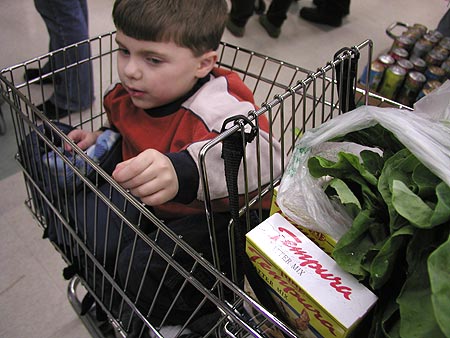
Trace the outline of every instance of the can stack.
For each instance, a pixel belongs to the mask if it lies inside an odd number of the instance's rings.
[[[403,34],[395,38],[389,51],[380,55],[370,65],[366,66],[358,82],[364,85],[368,82],[369,89],[387,98],[411,107],[419,99],[438,87],[445,81],[450,78],[450,37],[445,37],[438,31],[434,30],[428,31],[427,27],[421,24],[416,24],[407,27]]]

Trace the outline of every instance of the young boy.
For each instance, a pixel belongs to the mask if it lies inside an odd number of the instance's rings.
[[[204,191],[200,181],[198,154],[203,145],[218,135],[225,119],[255,109],[253,95],[236,73],[215,67],[218,56],[217,52],[227,17],[226,0],[115,0],[112,16],[117,29],[116,40],[118,45],[117,66],[120,81],[109,88],[104,97],[104,104],[110,127],[122,135],[122,162],[118,164],[112,175],[117,182],[138,198],[176,234],[207,259],[212,260],[210,236],[204,208]],[[139,237],[134,244],[134,231],[128,228],[120,230],[124,223],[112,216],[101,218],[103,204],[85,203],[85,208],[79,208],[76,218],[87,220],[86,234],[89,246],[94,247],[100,258],[105,260],[107,270],[117,265],[120,281],[140,310],[159,324],[176,298],[175,306],[163,324],[179,324],[191,316],[204,296],[188,284],[178,296],[184,280],[174,269],[167,270],[168,263],[161,257],[151,252],[151,247]],[[209,186],[211,199],[222,200],[228,196],[220,146],[208,152],[206,168],[209,174]],[[149,236],[188,271],[192,268],[192,258],[182,250],[174,250],[173,241],[150,225]],[[227,226],[231,216],[227,213],[215,213],[216,233],[221,237],[219,247],[223,262],[227,261]],[[81,148],[86,149],[93,144],[102,131],[90,132],[75,129],[67,135]],[[260,117],[260,145],[268,163],[269,150],[268,121]],[[207,287],[211,287],[212,280],[206,273],[196,276]],[[263,166],[262,182],[269,183],[268,166]],[[257,188],[257,175],[251,175],[250,189]],[[250,157],[256,156],[256,145],[250,145],[247,151]],[[249,158],[250,170],[256,170],[256,159]],[[86,219],[85,214],[99,214],[99,220]],[[275,158],[279,158],[280,148],[276,145],[273,149]],[[112,196],[111,200],[120,206],[121,198]],[[137,212],[127,210],[137,220]],[[277,168],[274,175],[279,175],[281,168]],[[102,236],[107,230],[109,235]]]

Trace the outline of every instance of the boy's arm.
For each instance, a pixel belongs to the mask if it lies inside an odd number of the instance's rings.
[[[174,199],[178,195],[179,187],[177,173],[170,159],[165,155],[154,149],[147,149],[134,157],[118,164],[111,176],[123,187],[130,190],[133,195],[141,199],[142,202],[150,206],[157,206]]]
[[[178,183],[179,187],[177,195],[174,197],[173,201],[179,203],[188,204],[192,202],[196,199],[199,182],[199,173],[195,161],[191,157],[187,151],[180,151],[182,152],[170,153],[166,154],[172,163],[177,175]]]
[[[162,204],[168,201],[172,201],[187,204],[195,200],[198,188],[199,177],[196,165],[188,153],[184,151],[177,153],[164,154],[152,149],[148,149],[137,156],[129,160],[118,164],[112,175],[116,181],[147,205],[154,206]]]
[[[265,129],[259,129],[258,142],[256,139],[247,145],[246,150],[246,155],[247,173],[244,174],[242,162],[239,171],[238,181],[239,193],[242,194],[245,192],[246,183],[249,192],[257,191],[259,185],[264,186],[281,176],[282,170],[282,153],[280,143],[273,139],[271,141],[269,134]],[[205,166],[208,183],[209,195],[212,200],[219,200],[227,197],[228,193],[226,183],[224,167],[224,163],[222,157],[222,144],[218,144],[211,148],[207,154]],[[191,145],[188,149],[192,159],[195,161],[198,167],[198,155],[205,142],[199,142]],[[203,187],[200,183],[197,195],[197,200],[204,200],[205,194]]]

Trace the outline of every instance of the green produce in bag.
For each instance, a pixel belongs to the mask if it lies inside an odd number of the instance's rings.
[[[295,222],[313,230],[324,232],[338,240],[332,256],[342,268],[351,273],[378,295],[379,300],[369,320],[363,322],[358,334],[373,337],[450,337],[450,185],[450,83],[448,80],[443,86],[416,103],[414,111],[366,106],[360,107],[306,132],[298,143],[279,187],[277,202],[283,212]]]

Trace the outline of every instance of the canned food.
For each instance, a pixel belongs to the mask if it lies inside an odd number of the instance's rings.
[[[436,30],[432,30],[428,32],[428,35],[432,36],[433,38],[437,40],[437,42],[443,38],[445,36],[442,33]]]
[[[423,36],[423,40],[424,39],[433,46],[437,44],[441,38],[437,34],[432,32],[429,32]]]
[[[420,34],[422,35],[427,34],[425,33],[429,30],[428,29],[425,25],[418,23],[416,23],[410,28],[413,29],[417,30],[422,33]]]
[[[385,70],[385,66],[377,59],[372,62],[370,66],[369,77],[369,81],[368,85],[371,90],[376,91],[377,91]],[[363,72],[359,81],[361,84],[366,85],[367,74],[368,66],[366,66],[363,71]]]
[[[432,49],[434,45],[428,40],[423,37],[423,38],[420,39],[415,43],[413,48],[411,54],[418,57],[423,57]]]
[[[389,54],[381,54],[378,58],[378,59],[385,67],[386,68],[394,64],[395,63],[395,59]]]
[[[402,104],[412,107],[420,91],[424,85],[426,81],[425,75],[421,73],[416,71],[412,71],[406,75],[405,82],[401,88],[397,97],[397,101]]]
[[[416,98],[416,102],[433,91],[435,89],[427,88],[423,88],[419,93]]]
[[[439,45],[440,46],[448,51],[450,51],[450,37],[445,37],[440,40]]]
[[[412,57],[411,55],[410,61],[412,62],[414,69],[415,70],[423,73],[426,71],[427,65],[425,61],[423,59],[413,55]]]
[[[394,48],[390,53],[390,54],[395,60],[404,59],[408,58],[409,54],[407,50],[403,48]]]
[[[401,59],[397,61],[397,63],[398,65],[403,68],[408,72],[414,69],[414,65],[413,64],[410,60],[406,59]]]
[[[441,49],[437,49],[435,48],[428,52],[424,59],[428,66],[432,65],[435,66],[440,66],[442,63],[447,57],[447,52],[446,52]]]
[[[446,75],[446,78],[449,79],[450,79],[450,59],[448,59],[442,63],[441,66],[441,67],[444,71]]]
[[[409,51],[413,48],[415,41],[412,37],[405,35],[399,35],[394,41],[392,45],[390,50],[392,51],[396,49],[397,48],[402,48],[408,51]]]
[[[432,50],[433,52],[433,50],[438,53],[444,56],[444,59],[448,57],[449,55],[449,50],[438,44],[438,45],[435,46]]]
[[[442,85],[442,83],[438,81],[429,81],[425,83],[424,87],[420,91],[416,99],[417,102],[419,100],[430,93],[434,90]]]
[[[418,29],[412,28],[410,28],[402,34],[402,35],[406,36],[410,38],[415,42],[420,39],[423,35],[424,33]]]
[[[425,72],[425,76],[427,77],[427,80],[433,80],[442,81],[446,75],[444,69],[438,66],[432,66],[429,66]]]
[[[424,87],[422,88],[429,89],[435,89],[441,86],[442,84],[443,83],[437,80],[428,80],[424,85]]]
[[[405,69],[397,65],[393,65],[386,69],[379,91],[381,95],[389,99],[394,99],[396,95],[404,80],[406,73]]]

